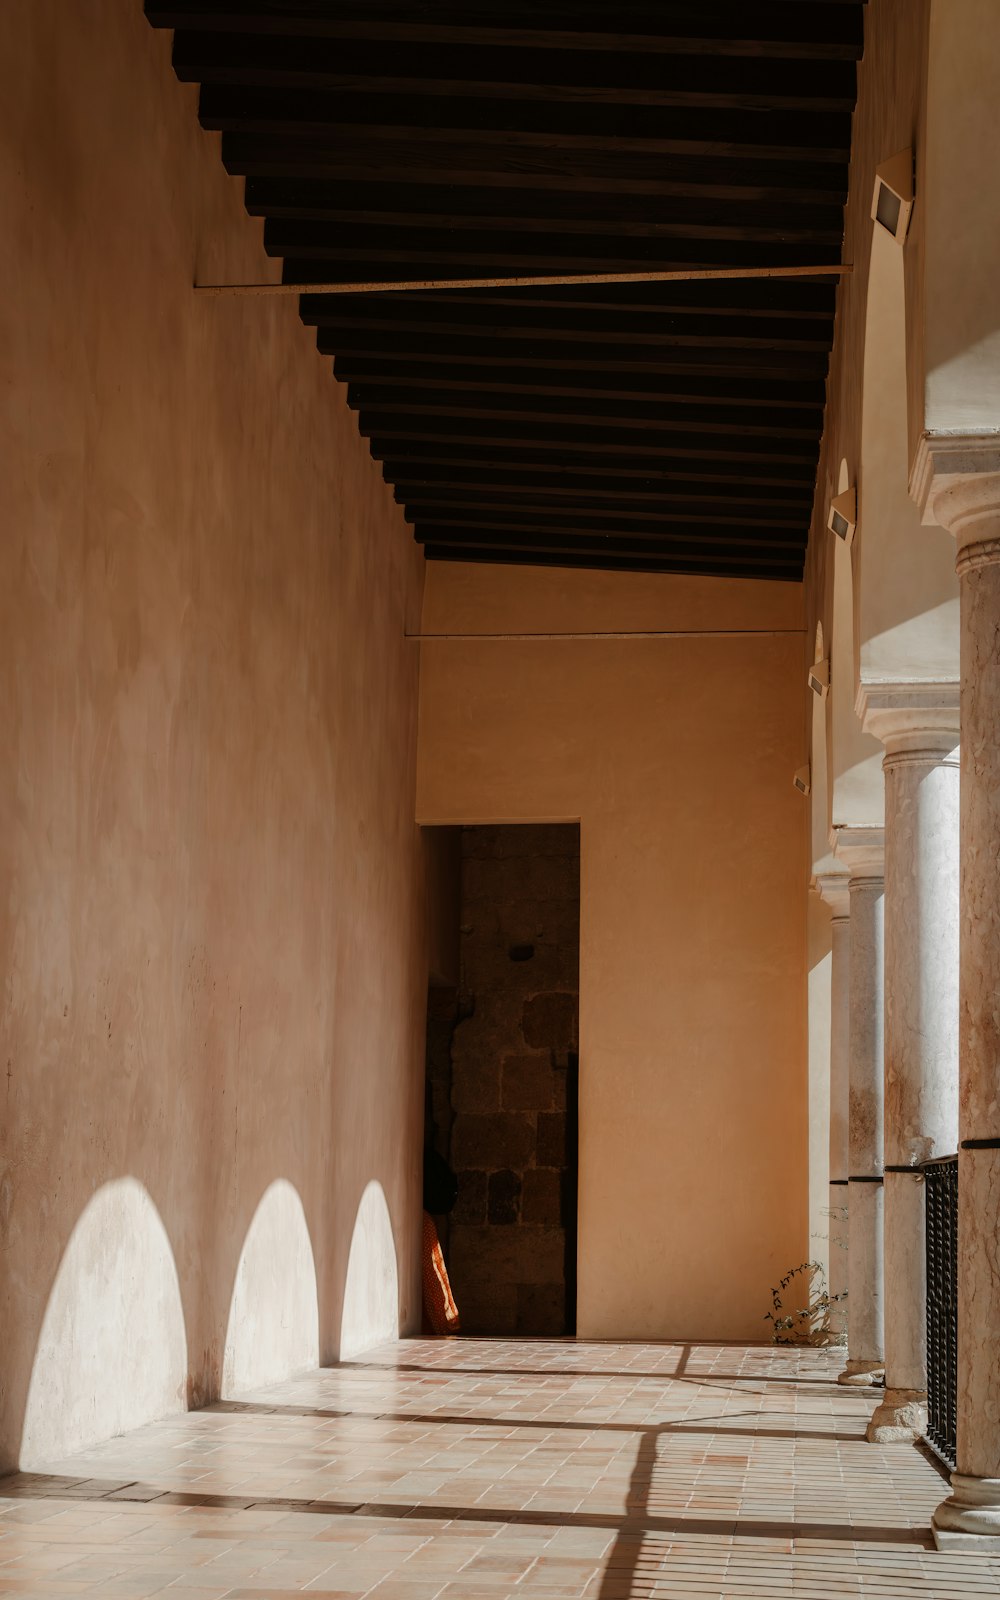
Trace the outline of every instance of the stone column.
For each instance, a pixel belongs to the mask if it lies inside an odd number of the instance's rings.
[[[925,1189],[919,1163],[954,1152],[958,1146],[959,826],[958,684],[915,684],[863,686],[859,700],[865,727],[885,745],[885,948],[884,1219],[885,1397],[871,1419],[866,1437],[874,1443],[900,1442],[920,1437],[927,1426]]]
[[[924,436],[910,486],[928,521],[943,525],[956,536],[961,594],[961,818],[959,1092],[959,1197],[957,1470],[952,1476],[952,1494],[935,1512],[933,1523],[938,1546],[985,1550],[1000,1549],[1000,869],[1000,437]]]
[[[828,1289],[832,1304],[828,1319],[830,1331],[839,1336],[847,1331],[847,1311],[842,1297],[848,1293],[848,1233],[849,1149],[848,1140],[850,989],[850,903],[847,873],[821,875],[816,881],[819,893],[831,910],[831,978],[829,1260]]]
[[[844,1384],[869,1385],[883,1372],[883,905],[883,830],[879,828],[840,828],[834,852],[849,870],[850,918],[849,1125],[848,1362],[838,1381]]]

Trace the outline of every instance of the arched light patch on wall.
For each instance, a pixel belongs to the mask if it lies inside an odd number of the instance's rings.
[[[399,1331],[399,1305],[397,1260],[390,1214],[381,1184],[373,1179],[367,1184],[358,1207],[352,1237],[345,1283],[340,1342],[340,1358],[347,1359],[377,1345],[397,1338]]]
[[[130,1176],[103,1184],[85,1207],[66,1246],[45,1312],[33,1365],[23,1428],[20,1461],[22,1469],[36,1468],[153,1420],[187,1409],[187,1345],[181,1297],[172,1249],[160,1215],[144,1185]]]
[[[299,1193],[287,1180],[274,1180],[261,1198],[243,1244],[232,1293],[224,1351],[221,1393],[225,1399],[319,1366],[319,1322],[316,1268],[308,1226]]]

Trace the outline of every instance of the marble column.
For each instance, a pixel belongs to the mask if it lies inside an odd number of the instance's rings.
[[[961,724],[959,1134],[957,1471],[952,1475],[952,1492],[933,1515],[937,1545],[979,1551],[1000,1549],[1000,865],[1000,436],[923,438],[910,487],[926,517],[956,535],[961,595]]]
[[[958,1146],[959,828],[958,683],[863,685],[859,701],[865,728],[885,745],[885,865],[884,1260],[885,1396],[869,1423],[867,1438],[874,1443],[900,1442],[921,1437],[927,1426],[925,1187],[919,1167],[923,1161],[954,1153]]]
[[[850,903],[847,873],[820,875],[815,882],[821,897],[831,910],[831,1003],[829,1181],[829,1259],[828,1290],[832,1302],[827,1324],[831,1333],[842,1336],[848,1327],[845,1297],[848,1291],[848,1225],[849,1157],[848,1134],[850,991]]]
[[[849,1123],[848,1132],[849,1194],[848,1249],[848,1361],[838,1380],[841,1384],[869,1385],[884,1371],[883,1331],[883,828],[840,828],[834,853],[848,869],[850,901]]]

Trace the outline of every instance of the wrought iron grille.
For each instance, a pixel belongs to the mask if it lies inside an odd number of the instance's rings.
[[[924,1170],[926,1185],[927,1358],[928,1414],[927,1443],[953,1471],[956,1464],[957,1342],[958,1330],[957,1295],[958,1161],[957,1155],[926,1163]]]

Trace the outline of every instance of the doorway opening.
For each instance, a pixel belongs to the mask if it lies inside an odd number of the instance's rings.
[[[467,826],[460,830],[459,967],[457,988],[435,985],[428,1000],[427,1140],[448,1160],[458,1179],[458,1201],[440,1232],[464,1333],[555,1338],[576,1333],[580,831],[577,824]]]

